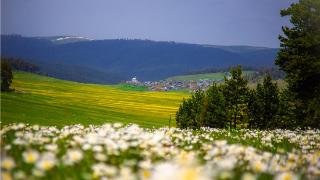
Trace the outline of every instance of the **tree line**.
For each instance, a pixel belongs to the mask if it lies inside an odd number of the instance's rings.
[[[260,67],[246,66],[242,66],[242,70],[245,71],[253,71],[253,73],[246,77],[250,82],[256,82],[260,80],[261,78],[262,77],[268,74],[275,80],[280,79],[284,79],[285,75],[285,72],[280,70],[278,67]],[[229,72],[233,67],[231,66],[229,67],[213,67],[202,70],[187,72],[186,75],[202,74],[209,73],[222,73]]]
[[[281,70],[285,72],[285,80],[288,84],[287,88],[280,90],[274,82],[273,84],[270,74],[265,76],[262,83],[258,83],[257,89],[248,89],[248,81],[242,75],[241,67],[234,68],[230,71],[231,75],[230,79],[225,78],[225,83],[220,85],[214,84],[205,92],[198,90],[188,99],[184,99],[176,115],[177,126],[181,128],[191,128],[196,129],[204,126],[208,127],[237,129],[238,128],[249,128],[268,129],[281,128],[290,129],[299,127],[304,128],[309,127],[320,128],[320,0],[301,0],[297,3],[294,3],[288,8],[281,11],[281,16],[290,16],[291,27],[282,27],[283,35],[279,35],[280,47],[275,63]]]
[[[255,89],[250,89],[248,86],[248,81],[244,77],[240,66],[231,69],[229,79],[225,77],[225,82],[221,84],[212,83],[214,84],[206,91],[198,90],[188,99],[184,99],[176,114],[176,122],[178,127],[183,128],[188,128],[197,129],[201,127],[224,128],[236,129],[241,128],[270,129],[274,129],[278,128],[289,129],[309,127],[319,128],[319,118],[315,114],[311,114],[303,118],[299,115],[303,110],[292,92],[287,88],[282,90],[278,88],[277,84],[273,82],[270,75],[266,75],[261,83],[259,83]],[[317,110],[318,114],[320,112],[318,108]]]
[[[27,71],[25,72],[39,73],[40,68],[36,65],[31,63],[29,63],[20,59],[14,58],[1,57],[1,91],[9,91],[11,90],[10,87],[11,84],[13,79],[13,75],[12,70]]]
[[[1,62],[4,62],[9,64],[13,70],[24,71],[26,72],[39,73],[40,69],[39,66],[36,65],[32,63],[27,62],[24,60],[18,58],[6,57],[1,57]]]

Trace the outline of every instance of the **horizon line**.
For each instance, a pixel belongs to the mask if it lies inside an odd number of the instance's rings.
[[[236,47],[252,47],[259,48],[274,49],[278,49],[281,47],[277,47],[259,46],[243,44],[222,45],[217,44],[213,44],[203,43],[204,44],[198,43],[185,42],[179,41],[161,40],[146,39],[140,38],[113,38],[101,39],[97,39],[81,35],[57,35],[39,36],[27,36],[19,34],[11,33],[13,34],[5,34],[1,33],[1,36],[19,36],[27,38],[39,38],[58,37],[76,37],[87,38],[89,42],[90,41],[94,41],[113,40],[139,40],[143,41],[162,42],[172,43],[181,44],[199,45],[204,46],[211,46]]]

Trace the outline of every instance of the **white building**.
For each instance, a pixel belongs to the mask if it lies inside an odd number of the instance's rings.
[[[136,77],[133,77],[131,81],[133,83],[138,83],[139,82]]]

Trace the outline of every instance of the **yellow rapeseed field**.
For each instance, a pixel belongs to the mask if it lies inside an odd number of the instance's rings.
[[[32,124],[55,125],[62,126],[60,125],[80,123],[85,125],[92,124],[99,124],[109,122],[137,123],[144,127],[159,127],[168,125],[170,116],[174,119],[175,114],[182,99],[190,95],[182,92],[164,92],[134,91],[122,90],[116,86],[106,85],[86,84],[60,80],[39,75],[21,72],[14,72],[14,80],[12,85],[15,91],[1,94],[2,101],[1,102],[2,107],[1,114],[2,123],[6,124],[14,122],[23,122]],[[174,125],[174,120],[172,120],[172,125]]]

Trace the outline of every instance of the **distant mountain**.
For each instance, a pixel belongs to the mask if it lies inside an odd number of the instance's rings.
[[[59,44],[73,43],[77,42],[90,41],[95,40],[90,38],[78,36],[52,36],[50,37],[37,37],[40,39],[46,39],[52,42],[52,43]]]
[[[265,50],[272,49],[272,48],[261,47],[249,46],[243,45],[239,46],[241,45],[235,46],[230,46],[214,45],[204,45],[202,46],[209,47],[222,49],[224,50],[235,53],[246,53],[253,52],[261,50]]]
[[[67,71],[75,70],[73,80],[81,82],[83,80],[77,80],[77,72],[79,76],[86,74],[86,81],[90,82],[94,82],[98,73],[100,78],[104,79],[102,83],[115,82],[137,76],[139,80],[157,80],[166,78],[172,76],[184,74],[187,72],[199,70],[209,67],[222,67],[233,66],[239,64],[247,66],[263,67],[267,66],[269,67],[274,65],[274,60],[278,49],[244,46],[221,46],[190,44],[170,42],[161,42],[146,40],[94,40],[83,38],[76,38],[71,36],[55,37],[34,38],[18,36],[1,35],[1,55],[3,56],[27,59],[34,63],[39,64],[50,73],[55,72],[54,76],[68,79]],[[60,43],[56,42],[61,40],[66,42]],[[101,78],[105,76],[109,78]]]

